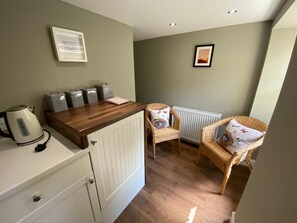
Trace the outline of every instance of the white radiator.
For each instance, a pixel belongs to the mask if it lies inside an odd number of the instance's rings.
[[[211,124],[221,119],[222,114],[200,110],[182,107],[177,106],[173,106],[174,109],[177,113],[180,118],[181,122],[181,137],[182,139],[192,143],[198,144],[200,143],[200,139],[201,129],[206,126]],[[217,134],[218,133],[216,133],[215,138]]]

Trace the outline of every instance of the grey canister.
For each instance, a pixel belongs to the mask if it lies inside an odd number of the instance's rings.
[[[45,95],[46,100],[49,110],[53,112],[58,112],[63,111],[68,109],[68,108],[67,104],[65,95],[66,94],[57,92],[55,93],[50,93]]]
[[[112,85],[106,83],[103,83],[95,85],[96,89],[97,89],[98,99],[105,100],[113,97],[113,90]]]
[[[83,97],[82,92],[81,90],[71,90],[66,92],[65,92],[67,103],[69,107],[79,107],[84,105]]]
[[[82,89],[83,94],[84,102],[89,104],[92,103],[98,102],[97,89],[95,88],[88,88],[86,89]]]

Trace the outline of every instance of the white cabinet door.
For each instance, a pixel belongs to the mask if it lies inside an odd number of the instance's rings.
[[[97,198],[95,183],[90,183],[89,179],[93,179],[93,176],[83,178],[74,184],[58,195],[53,199],[42,206],[18,222],[21,223],[73,223],[87,223],[102,222],[102,218],[100,212],[98,200],[92,198]]]
[[[104,223],[110,223],[114,221],[142,188],[145,183],[144,150],[144,115],[142,110],[141,112],[137,113],[93,133],[88,136],[88,139],[92,148],[91,151],[91,158],[99,196],[103,219]]]

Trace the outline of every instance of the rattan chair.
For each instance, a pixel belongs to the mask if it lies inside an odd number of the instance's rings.
[[[267,131],[268,126],[263,122],[254,118],[243,116],[235,116],[226,118],[219,121],[206,127],[202,128],[201,135],[201,140],[198,153],[197,166],[202,155],[209,158],[224,174],[224,178],[221,187],[220,194],[223,196],[227,182],[231,173],[232,167],[235,164],[239,164],[242,160],[243,156],[247,151],[247,154],[244,160],[245,160],[251,172],[252,166],[250,161],[253,151],[257,148],[262,145],[264,137],[261,138],[257,141],[251,144],[246,148],[232,154],[218,144],[214,138],[216,128],[222,125],[227,125],[231,119],[235,119],[239,123],[245,126],[262,132]]]
[[[151,121],[150,116],[151,115],[150,110],[160,110],[165,108],[169,106],[168,105],[160,103],[153,103],[147,105],[147,115],[146,119],[148,124],[148,130],[151,131],[152,135],[153,153],[153,159],[155,159],[155,144],[171,140],[178,139],[178,152],[180,152],[180,131],[181,125],[180,120],[177,114],[171,106],[170,109],[170,113],[173,117],[174,122],[172,126],[166,128],[156,129],[153,125]]]

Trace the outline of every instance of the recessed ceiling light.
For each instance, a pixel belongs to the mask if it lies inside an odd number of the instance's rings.
[[[176,23],[173,22],[173,23],[168,24],[173,27],[176,26]]]
[[[234,14],[238,12],[237,10],[232,10],[228,11],[228,14]]]

